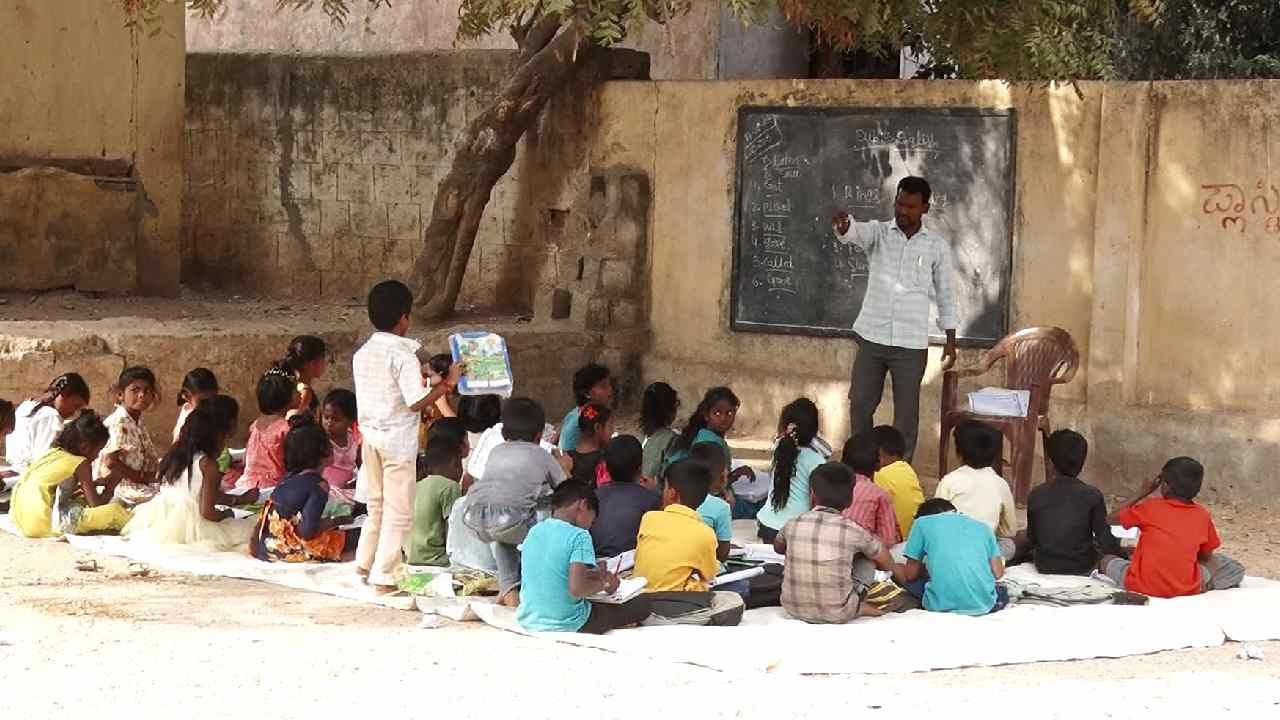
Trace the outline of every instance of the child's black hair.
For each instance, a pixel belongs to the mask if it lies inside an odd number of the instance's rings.
[[[12,428],[16,422],[16,408],[12,402],[5,400],[0,400],[0,428]]]
[[[1046,444],[1046,453],[1057,472],[1067,477],[1074,478],[1079,476],[1085,464],[1088,453],[1088,444],[1086,439],[1077,432],[1067,429],[1062,429],[1050,434]]]
[[[992,467],[999,458],[1002,450],[1002,437],[998,430],[982,422],[970,420],[962,423],[955,429],[954,434],[957,451],[967,466],[976,469]]]
[[[453,364],[453,359],[451,354],[444,353],[431,356],[428,361],[429,369],[443,377],[447,377]]]
[[[572,384],[576,405],[580,406],[584,405],[590,401],[590,393],[593,387],[611,377],[609,368],[603,365],[595,363],[591,363],[577,370],[574,374]]]
[[[258,381],[256,394],[258,407],[261,414],[266,415],[280,414],[287,410],[293,402],[297,389],[295,379],[286,371],[277,367],[272,367],[263,374]]]
[[[311,362],[327,357],[327,346],[324,340],[316,336],[304,335],[294,338],[290,343],[282,359],[276,364],[297,376],[301,369]]]
[[[877,426],[871,431],[876,439],[878,449],[888,456],[898,458],[905,458],[906,450],[905,437],[897,428],[891,425]]]
[[[541,404],[534,400],[527,398],[518,397],[508,400],[502,411],[502,433],[504,440],[513,441],[536,442],[545,428],[546,420],[545,412]]]
[[[109,432],[102,420],[96,413],[91,410],[86,409],[74,420],[66,424],[56,437],[52,445],[74,455],[79,455],[83,445],[98,446],[105,446],[109,439]]]
[[[446,471],[452,469],[453,464],[460,460],[461,448],[461,443],[448,434],[438,434],[429,439],[425,449],[418,456],[417,470],[419,479],[431,475],[443,475],[447,476]],[[461,480],[461,478],[450,477],[454,480]]]
[[[677,392],[668,384],[664,382],[656,382],[648,385],[642,396],[641,403],[641,427],[643,434],[647,437],[662,429],[671,427],[675,421],[679,406],[679,398]]]
[[[401,282],[393,280],[386,280],[375,285],[368,294],[368,315],[371,323],[378,331],[391,332],[402,318],[412,312],[413,296],[409,288]]]
[[[632,435],[620,435],[610,440],[604,449],[604,461],[612,481],[620,483],[633,482],[640,476],[643,463],[643,450],[640,441]]]
[[[1183,456],[1171,459],[1164,466],[1161,471],[1160,476],[1167,490],[1166,494],[1170,497],[1188,502],[1193,501],[1203,487],[1204,469],[1200,462],[1192,458]]]
[[[32,416],[42,407],[52,406],[56,397],[64,395],[82,398],[87,405],[91,398],[89,386],[82,376],[77,373],[65,373],[56,377],[49,385],[35,406],[29,411],[28,416]]]
[[[587,484],[575,482],[562,482],[553,492],[551,498],[551,504],[554,509],[560,509],[566,507],[580,500],[585,500],[593,513],[599,514],[599,501],[594,489]]]
[[[682,430],[680,435],[673,444],[672,450],[689,452],[698,433],[707,427],[708,422],[707,417],[714,406],[719,403],[726,402],[732,405],[736,410],[740,405],[739,399],[729,387],[720,386],[708,390]]]
[[[194,465],[197,454],[201,453],[214,460],[221,453],[226,440],[234,430],[239,412],[238,402],[228,395],[218,395],[199,402],[196,408],[187,417],[174,444],[161,460],[157,476],[163,481],[171,483],[175,482]]]
[[[131,384],[139,381],[144,382],[149,385],[152,391],[158,391],[158,386],[155,374],[151,369],[143,366],[132,366],[124,369],[119,376],[113,390],[118,394],[123,394],[126,388]]]
[[[500,397],[492,394],[474,396],[462,396],[459,401],[458,412],[458,417],[462,419],[468,432],[481,433],[500,422],[502,417],[503,405]]]
[[[856,435],[848,439],[843,448],[841,462],[857,473],[869,478],[874,476],[878,462],[879,443],[873,432],[868,431]]]
[[[200,366],[188,372],[184,377],[178,394],[176,398],[176,405],[180,407],[186,403],[193,397],[200,394],[218,393],[220,389],[218,380],[212,370]]]
[[[932,515],[955,511],[955,506],[948,500],[941,498],[932,498],[923,502],[917,509],[915,517],[917,519]]]
[[[722,446],[714,442],[698,442],[689,451],[689,459],[702,464],[708,468],[713,479],[717,478],[726,470],[728,463],[728,458]]]
[[[818,432],[819,418],[817,407],[810,399],[801,397],[793,401],[783,408],[779,420],[779,437],[773,455],[772,472],[773,470],[772,507],[776,510],[781,510],[788,502],[799,456],[802,449],[810,446]]]
[[[818,505],[843,511],[851,505],[854,480],[854,469],[843,463],[829,462],[814,469],[810,476],[809,487]]]
[[[428,430],[427,439],[428,444],[435,437],[440,436],[448,438],[457,444],[460,450],[467,437],[467,430],[461,418],[453,417],[442,417],[433,421]]]
[[[665,479],[668,487],[674,490],[678,496],[680,504],[693,509],[698,508],[705,500],[710,489],[711,481],[711,474],[709,469],[703,464],[690,460],[683,460],[670,465],[665,474]]]
[[[297,473],[317,468],[329,457],[332,451],[329,437],[309,412],[301,412],[288,419],[290,428],[285,437],[284,444],[285,468],[288,473]]]
[[[585,436],[594,436],[599,429],[607,425],[612,417],[612,410],[603,404],[589,403],[582,407],[577,419],[578,431]]]
[[[353,421],[357,420],[357,402],[355,393],[345,388],[336,388],[329,391],[324,398],[322,407],[332,407],[342,413],[343,417]]]

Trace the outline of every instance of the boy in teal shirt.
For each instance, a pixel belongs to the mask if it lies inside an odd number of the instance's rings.
[[[649,600],[642,595],[621,604],[590,602],[587,598],[600,592],[615,593],[619,584],[618,577],[597,561],[589,530],[600,508],[593,489],[579,483],[565,482],[558,486],[552,495],[552,516],[531,528],[521,547],[521,573],[522,585],[517,620],[524,629],[532,631],[552,631],[602,634],[614,629],[638,624],[649,616]]]
[[[921,504],[904,549],[906,563],[896,565],[895,574],[909,592],[922,600],[925,610],[966,615],[984,615],[1002,608],[1008,597],[995,582],[1004,575],[1004,563],[993,532],[986,524],[958,513],[950,501],[934,498]]]

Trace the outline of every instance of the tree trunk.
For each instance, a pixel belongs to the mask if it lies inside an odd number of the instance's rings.
[[[521,50],[512,76],[504,83],[495,102],[478,117],[470,121],[458,147],[450,169],[438,187],[430,223],[425,230],[424,247],[414,266],[412,280],[421,318],[440,321],[453,312],[483,213],[497,181],[507,173],[514,161],[518,142],[534,123],[545,106],[597,49],[571,25],[561,27],[557,21],[548,20],[528,29],[517,38]]]

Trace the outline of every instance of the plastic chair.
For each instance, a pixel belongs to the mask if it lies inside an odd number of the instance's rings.
[[[985,354],[978,367],[962,370],[945,368],[941,404],[941,434],[939,446],[939,478],[948,472],[950,442],[953,428],[968,420],[978,420],[997,428],[1009,442],[1011,448],[1012,486],[1016,502],[1023,506],[1029,493],[1037,430],[1045,441],[1050,433],[1049,403],[1052,386],[1069,382],[1074,378],[1080,363],[1079,351],[1069,333],[1058,327],[1032,327],[1007,336]],[[1027,417],[997,417],[977,415],[968,410],[968,404],[957,397],[959,379],[984,375],[1000,360],[1005,362],[1006,387],[1010,389],[1030,390]],[[1046,455],[1045,463],[1046,479],[1052,472]],[[999,460],[995,469],[1003,475],[1003,462]]]

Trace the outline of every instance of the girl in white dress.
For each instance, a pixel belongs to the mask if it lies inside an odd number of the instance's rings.
[[[257,502],[258,492],[252,490],[238,497],[223,493],[217,461],[237,423],[239,404],[230,396],[218,395],[200,402],[187,418],[180,432],[178,441],[161,462],[158,477],[161,483],[158,494],[150,501],[139,506],[121,534],[135,542],[191,545],[210,552],[246,549],[255,524],[255,518],[236,519],[228,506]]]
[[[20,474],[34,461],[46,453],[59,433],[67,423],[77,417],[90,400],[90,390],[83,377],[75,373],[66,373],[54,379],[40,398],[27,400],[18,405],[15,412],[15,425],[5,441],[7,460],[13,471]]]

